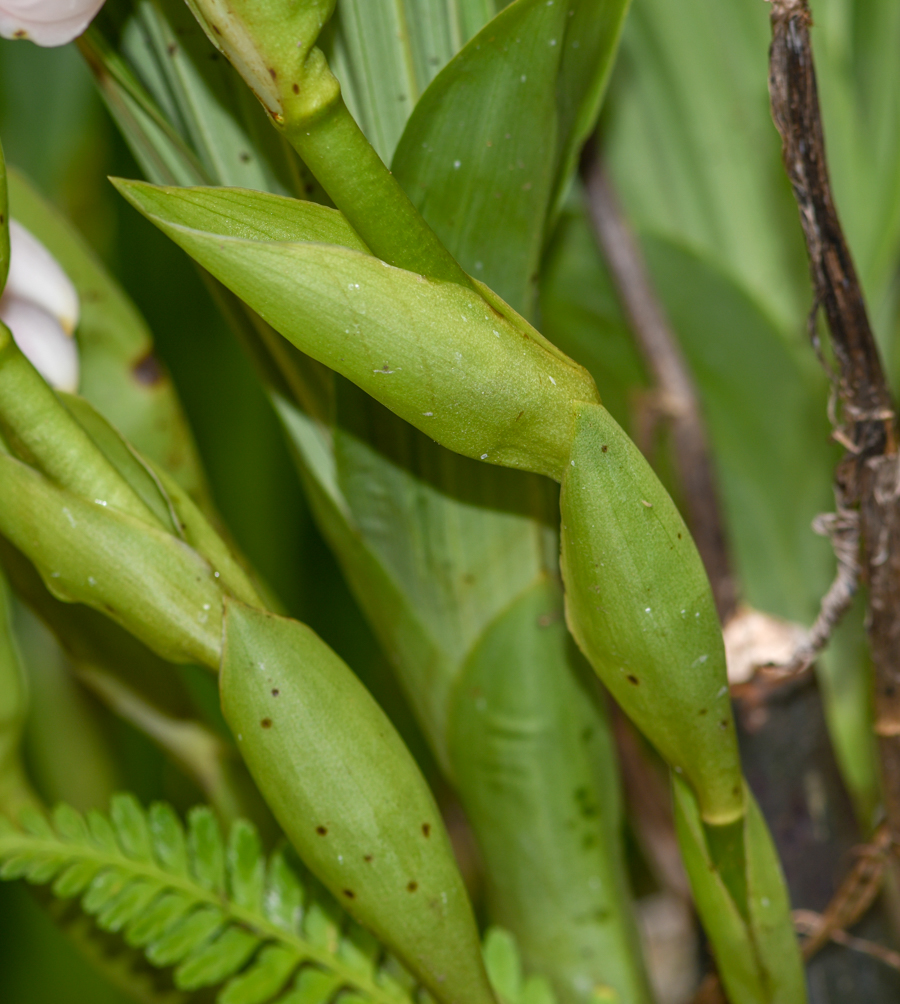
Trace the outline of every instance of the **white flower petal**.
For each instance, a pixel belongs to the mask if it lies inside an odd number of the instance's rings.
[[[79,359],[76,341],[68,336],[53,316],[32,303],[5,294],[0,300],[0,318],[8,327],[21,351],[50,385],[59,390],[76,393],[79,381]]]
[[[71,334],[77,325],[79,313],[79,300],[74,286],[57,261],[40,241],[14,219],[10,219],[10,265],[5,294],[14,299],[28,301],[55,317],[65,332]]]
[[[101,7],[104,0],[0,0],[0,36],[7,38],[27,38],[40,46],[58,46],[68,43],[82,33]]]

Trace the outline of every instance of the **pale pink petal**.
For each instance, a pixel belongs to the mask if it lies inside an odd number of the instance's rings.
[[[81,34],[102,6],[103,0],[0,0],[0,36],[7,38],[27,38],[40,46],[50,47],[66,44]]]
[[[41,242],[15,220],[10,219],[10,265],[5,294],[17,300],[28,301],[56,318],[64,330],[71,334],[77,325],[79,313],[79,300],[74,286],[56,260]]]
[[[77,391],[79,380],[79,361],[77,345],[74,338],[69,337],[54,317],[32,303],[5,294],[0,300],[0,319],[7,325],[22,352],[48,383],[56,389],[73,393]]]

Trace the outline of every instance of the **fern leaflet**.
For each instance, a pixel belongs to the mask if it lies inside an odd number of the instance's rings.
[[[147,813],[132,795],[115,795],[108,817],[94,810],[85,817],[66,805],[57,806],[50,820],[34,810],[22,812],[18,827],[0,816],[0,877],[51,885],[54,895],[63,898],[81,897],[81,905],[103,930],[121,934],[129,945],[140,948],[154,967],[174,967],[174,985],[185,991],[221,985],[217,1004],[326,1004],[338,995],[347,1004],[408,1004],[418,996],[413,978],[368,933],[347,918],[326,892],[311,891],[285,853],[278,850],[266,860],[253,825],[239,819],[233,826],[226,844],[211,809],[199,806],[189,813],[187,833],[171,806],[156,802]]]

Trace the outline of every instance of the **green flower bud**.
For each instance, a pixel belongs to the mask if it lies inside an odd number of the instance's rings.
[[[577,404],[575,436],[569,463],[562,480],[562,567],[566,590],[566,611],[570,630],[617,701],[676,771],[684,774],[696,791],[705,821],[721,825],[742,816],[745,806],[738,751],[728,689],[722,636],[708,581],[694,543],[676,507],[640,452],[601,405]]]
[[[359,922],[370,929],[446,1004],[493,1004],[471,908],[437,807],[417,765],[380,707],[340,658],[305,625],[227,601],[220,687],[223,711],[256,784],[302,859]]]

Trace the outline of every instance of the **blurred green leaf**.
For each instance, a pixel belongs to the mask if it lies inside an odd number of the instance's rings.
[[[464,796],[466,809],[490,866],[486,876],[491,920],[515,932],[529,971],[551,976],[563,999],[578,999],[580,984],[587,974],[611,988],[619,1001],[650,1000],[634,927],[626,913],[629,894],[621,845],[621,809],[617,777],[597,777],[602,767],[616,763],[612,737],[587,665],[576,651],[564,626],[560,585],[543,573],[485,628],[468,654],[454,687],[449,740],[454,778]],[[546,843],[536,836],[546,832]]]
[[[639,231],[659,235],[704,256],[733,277],[791,339],[800,340],[809,291],[799,225],[781,164],[779,141],[769,116],[767,88],[768,8],[749,0],[710,6],[702,0],[687,0],[675,6],[665,0],[635,0],[623,37],[622,56],[612,86],[610,119],[604,133],[604,146],[612,176],[630,219]]]

